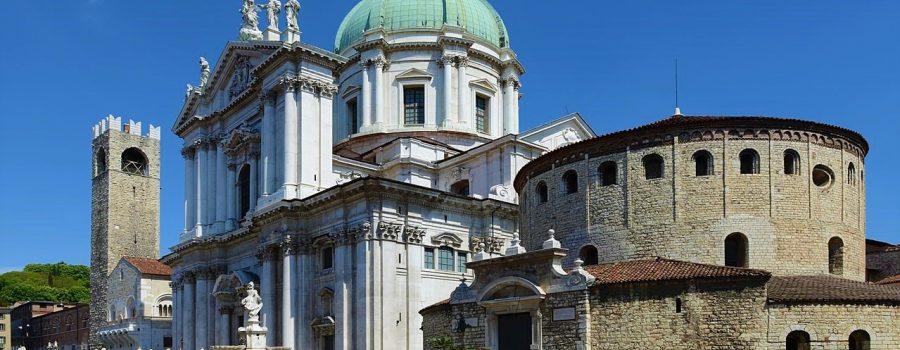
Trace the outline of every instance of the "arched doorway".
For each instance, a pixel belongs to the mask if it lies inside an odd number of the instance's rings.
[[[862,330],[856,330],[850,334],[848,341],[850,350],[870,350],[870,335],[866,331]]]
[[[539,308],[546,295],[542,289],[526,279],[518,277],[503,277],[486,286],[477,298],[479,306],[484,307],[487,314],[487,327],[485,337],[486,347],[501,350],[509,350],[530,349],[534,345],[540,343],[542,338],[541,330],[542,318]]]
[[[810,350],[810,337],[808,333],[804,331],[797,330],[789,333],[786,338],[786,350]]]

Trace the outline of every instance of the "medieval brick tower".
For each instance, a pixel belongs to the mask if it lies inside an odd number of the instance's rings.
[[[110,115],[93,127],[92,160],[91,276],[90,280],[92,295],[90,310],[91,318],[91,345],[97,344],[95,334],[106,322],[115,320],[117,316],[109,314],[107,302],[107,280],[109,274],[122,256],[129,256],[159,259],[160,163],[160,128],[150,125],[148,134],[142,135],[140,122],[129,121],[123,126],[121,117],[114,117]]]

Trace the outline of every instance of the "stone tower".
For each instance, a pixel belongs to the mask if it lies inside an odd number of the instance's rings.
[[[110,115],[93,127],[92,157],[91,266],[90,280],[92,295],[90,310],[91,320],[90,329],[91,345],[97,344],[95,333],[108,321],[107,290],[108,275],[123,256],[159,259],[160,163],[160,128],[150,125],[147,135],[141,134],[141,123],[130,120],[123,126],[121,117],[114,117]]]

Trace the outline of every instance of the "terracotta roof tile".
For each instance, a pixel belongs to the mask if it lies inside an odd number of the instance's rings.
[[[883,285],[895,285],[900,286],[900,274],[892,276],[880,280],[876,282],[876,284]]]
[[[445,299],[443,300],[438,302],[434,304],[428,306],[424,308],[419,311],[420,314],[431,313],[429,312],[435,311],[442,310],[449,307],[450,305],[450,299]]]
[[[699,279],[708,278],[740,278],[769,277],[771,273],[761,270],[730,267],[657,258],[652,260],[636,260],[585,266],[585,270],[597,278],[594,284],[616,284],[620,283]]]
[[[900,289],[869,283],[855,281],[831,276],[820,275],[818,276],[778,276],[771,279],[768,286],[768,296],[770,300],[781,301],[807,302],[814,301],[820,302],[833,301],[874,302],[900,302]]]
[[[164,276],[172,276],[172,268],[158,261],[159,260],[134,257],[124,257],[122,258],[136,268],[143,274],[147,275]]]

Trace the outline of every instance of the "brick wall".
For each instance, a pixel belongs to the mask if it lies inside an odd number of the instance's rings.
[[[856,330],[864,330],[871,336],[871,349],[900,349],[900,328],[897,323],[900,318],[900,307],[889,305],[844,305],[801,304],[797,305],[768,305],[767,310],[768,326],[767,349],[776,350],[785,348],[785,338],[791,330],[803,330],[809,334],[812,342],[812,349],[820,350],[830,350],[847,349],[849,334]]]

